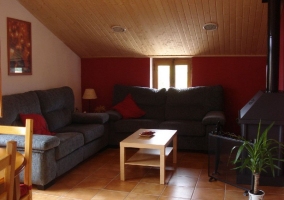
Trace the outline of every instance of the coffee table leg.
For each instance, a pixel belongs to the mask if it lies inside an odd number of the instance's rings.
[[[177,135],[176,133],[173,139],[173,163],[177,163]]]
[[[124,147],[120,147],[120,178],[123,182],[125,179],[125,149]]]
[[[160,184],[165,184],[165,148],[161,148],[163,149],[160,149]]]

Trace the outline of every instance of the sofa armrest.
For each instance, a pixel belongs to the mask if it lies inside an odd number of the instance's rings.
[[[116,121],[122,119],[122,115],[118,112],[114,110],[108,110],[106,113],[110,114],[109,115],[110,120],[112,121]]]
[[[206,114],[206,115],[202,120],[202,124],[205,125],[216,125],[219,121],[221,125],[224,125],[225,123],[225,116],[223,111],[211,111]]]
[[[74,112],[72,115],[72,123],[85,124],[90,124],[94,123],[103,124],[107,122],[109,118],[109,115],[106,113],[82,113]]]
[[[56,147],[60,144],[60,140],[59,138],[55,136],[45,135],[41,135],[33,134],[32,150],[45,151]],[[22,149],[24,148],[25,143],[25,139],[23,136],[15,135],[1,135],[0,140],[0,146],[6,146],[6,143],[10,140],[16,141],[17,143],[17,148]]]

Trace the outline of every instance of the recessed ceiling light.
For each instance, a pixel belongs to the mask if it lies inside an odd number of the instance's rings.
[[[203,27],[203,29],[208,30],[216,30],[217,28],[217,24],[213,23],[206,23]]]
[[[111,27],[114,32],[125,32],[126,30],[126,28],[119,26],[113,26]]]

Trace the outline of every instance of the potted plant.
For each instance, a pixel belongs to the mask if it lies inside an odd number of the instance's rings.
[[[258,128],[257,136],[254,142],[252,144],[249,140],[244,140],[240,146],[234,146],[231,151],[231,155],[235,149],[237,150],[236,155],[232,162],[237,166],[233,169],[238,169],[242,170],[246,168],[252,172],[253,178],[253,190],[249,191],[249,195],[250,195],[249,199],[253,200],[255,199],[259,200],[263,199],[265,193],[261,190],[259,190],[259,180],[261,172],[267,172],[268,168],[272,173],[275,177],[275,169],[280,169],[275,163],[275,161],[279,161],[283,162],[284,160],[276,156],[278,151],[283,149],[284,145],[276,140],[268,138],[268,133],[272,126],[273,126],[274,122],[265,129],[263,133],[260,133],[261,126],[261,122],[260,120]]]

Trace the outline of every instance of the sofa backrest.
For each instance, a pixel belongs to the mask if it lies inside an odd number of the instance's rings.
[[[223,111],[223,90],[222,86],[219,85],[215,86],[200,86],[183,89],[169,88],[167,92],[166,112],[165,113],[166,120],[202,120],[205,115],[210,111]]]
[[[20,118],[19,114],[26,114],[30,113],[41,114],[41,111],[38,97],[34,91],[30,91],[30,92],[8,95],[3,95],[2,100],[3,117],[1,118],[0,119],[0,124],[3,125],[12,125],[21,126],[23,125]]]
[[[146,114],[141,118],[152,119],[159,119],[163,120],[165,116],[166,91],[166,89],[155,89],[144,87],[134,86],[116,85],[114,86],[113,99],[113,105],[115,105],[120,102],[124,100],[125,97],[129,94],[131,94],[133,98],[136,103],[142,110],[146,112]]]
[[[71,123],[72,118],[72,114],[74,111],[74,97],[73,90],[69,87],[65,86],[63,87],[45,90],[39,90],[35,91],[38,97],[40,103],[41,109],[41,111],[48,125],[50,131],[55,131],[55,130],[63,127]]]

